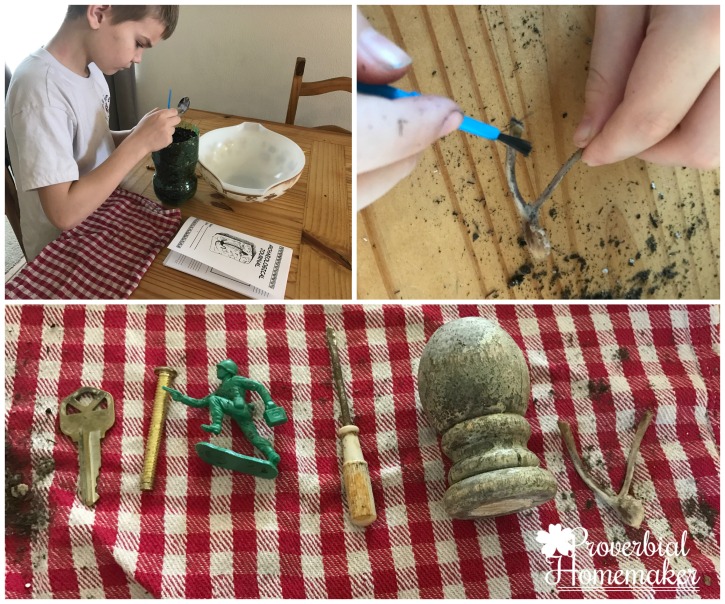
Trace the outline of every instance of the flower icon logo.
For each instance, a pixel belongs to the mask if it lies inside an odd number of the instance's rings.
[[[562,555],[570,554],[574,550],[573,541],[573,531],[569,528],[562,529],[561,524],[551,525],[550,523],[548,532],[544,531],[538,531],[536,541],[543,544],[542,553],[548,558],[552,557],[557,551]]]

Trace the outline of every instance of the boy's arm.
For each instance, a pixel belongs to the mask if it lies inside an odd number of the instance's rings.
[[[133,130],[115,131],[111,131],[112,138],[115,146],[118,147]]]
[[[154,110],[145,116],[133,130],[128,133],[107,160],[90,172],[82,176],[76,181],[61,183],[39,188],[38,193],[44,212],[51,223],[61,230],[68,230],[78,225],[107,199],[123,179],[141,159],[151,152],[169,145],[172,141],[174,128],[181,121],[175,108],[174,109]]]
[[[98,208],[113,192],[121,181],[146,154],[141,147],[131,144],[122,144],[112,153],[104,163],[75,181],[46,186],[38,189],[39,198],[44,212],[51,223],[58,228],[65,231],[75,227]]]

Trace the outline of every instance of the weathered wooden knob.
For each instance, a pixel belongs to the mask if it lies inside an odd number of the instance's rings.
[[[495,516],[518,512],[547,502],[556,495],[556,482],[551,473],[539,467],[539,460],[526,446],[531,433],[530,426],[523,416],[527,408],[530,389],[529,373],[523,354],[511,337],[495,323],[479,317],[469,317],[452,321],[440,327],[431,337],[424,350],[419,364],[418,385],[421,403],[431,423],[442,436],[441,447],[453,463],[448,476],[450,485],[444,497],[444,507],[449,515],[456,518],[471,518]]]

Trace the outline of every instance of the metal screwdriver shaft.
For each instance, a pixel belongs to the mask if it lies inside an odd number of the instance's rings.
[[[162,387],[172,387],[177,373],[174,369],[161,366],[154,370],[158,377],[148,438],[147,439],[143,470],[141,478],[141,490],[153,490],[155,474],[169,399],[169,394]]]
[[[342,427],[337,432],[341,440],[343,453],[343,479],[347,495],[349,511],[352,523],[358,526],[364,527],[369,525],[377,518],[370,477],[367,463],[364,459],[359,440],[359,428],[352,423],[351,416],[344,385],[335,335],[331,328],[327,328],[326,333],[328,346],[331,358],[335,388],[340,403]]]
[[[326,332],[328,345],[331,357],[334,383],[341,410],[341,422],[343,426],[352,424],[351,416],[344,385],[335,334],[331,328],[327,328]]]

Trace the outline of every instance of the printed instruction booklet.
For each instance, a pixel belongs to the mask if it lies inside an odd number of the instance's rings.
[[[171,251],[163,263],[167,266],[198,277],[256,299],[284,299],[285,292],[292,256],[292,249],[287,247],[209,223],[200,219],[191,217],[187,220],[168,246]]]

